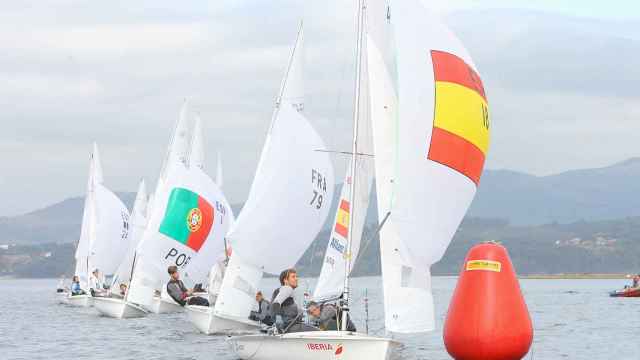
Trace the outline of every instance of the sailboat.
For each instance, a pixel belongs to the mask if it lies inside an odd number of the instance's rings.
[[[184,282],[191,286],[196,284],[207,285],[213,269],[220,266],[224,266],[223,262],[227,256],[228,245],[225,240],[222,249],[219,244],[211,243],[206,243],[199,252],[198,257],[194,258],[185,268],[183,274]],[[204,144],[200,117],[196,116],[194,125],[190,150],[188,158],[188,166],[191,168],[197,168],[204,171]],[[208,287],[209,292],[202,292],[195,295],[208,298],[211,304],[216,299],[217,291],[211,292],[211,287]],[[221,189],[222,175],[221,160],[219,155],[218,160],[217,174],[215,182],[219,189]],[[230,227],[236,219],[230,206],[226,215]]]
[[[115,274],[119,262],[127,248],[129,225],[129,213],[122,201],[112,192],[103,185],[103,177],[97,144],[93,143],[93,151],[90,156],[90,169],[81,229],[81,234],[75,254],[76,264],[74,274],[79,277],[81,288],[86,291],[86,295],[73,295],[69,293],[67,297],[67,303],[74,306],[92,306],[93,298],[89,293],[88,282],[92,271],[97,268],[104,274]]]
[[[303,30],[301,24],[276,103],[270,126],[247,201],[227,237],[233,249],[215,306],[211,308],[188,306],[187,313],[192,323],[205,334],[220,333],[226,334],[258,330],[261,324],[248,318],[264,272],[275,274],[293,266],[315,238],[326,220],[333,196],[334,180],[332,163],[323,141],[303,114],[304,98],[302,77],[303,49]]]
[[[132,211],[130,231],[129,235],[130,237],[129,247],[127,251],[126,256],[119,266],[111,282],[111,291],[112,297],[94,298],[94,308],[101,314],[106,316],[120,319],[125,318],[141,317],[145,315],[147,311],[138,305],[132,304],[125,306],[121,298],[117,297],[112,294],[119,294],[120,285],[123,284],[127,286],[124,296],[126,299],[126,294],[130,286],[130,281],[136,258],[136,249],[138,244],[144,233],[147,223],[147,210],[148,198],[147,198],[145,181],[141,179],[137,192]]]
[[[349,306],[349,274],[355,227],[354,221],[359,211],[365,211],[354,198],[361,183],[357,164],[362,154],[359,144],[359,126],[366,124],[360,112],[362,101],[368,102],[373,135],[380,242],[386,330],[391,333],[416,333],[434,330],[433,301],[430,284],[430,266],[441,258],[476,193],[489,143],[489,118],[486,98],[479,75],[469,55],[460,42],[437,18],[431,16],[418,0],[387,1],[377,0],[358,0],[358,34],[353,143],[351,162],[351,188],[344,275],[342,300],[343,317],[340,331],[306,332],[275,335],[258,335],[238,336],[228,339],[239,358],[260,360],[292,357],[298,359],[390,359],[396,344],[392,339],[345,331]],[[363,98],[365,88],[368,87],[368,100]]]

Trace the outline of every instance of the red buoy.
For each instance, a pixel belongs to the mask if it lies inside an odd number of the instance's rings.
[[[521,292],[518,280],[506,248],[496,243],[484,243],[475,246],[468,252],[454,293],[449,308],[444,327],[444,341],[447,351],[455,360],[518,360],[527,355],[533,339],[533,328],[527,307]]]

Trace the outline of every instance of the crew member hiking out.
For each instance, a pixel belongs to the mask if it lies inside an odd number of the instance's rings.
[[[298,285],[297,274],[295,269],[289,269],[282,271],[279,277],[281,286],[274,291],[271,304],[271,310],[272,318],[275,318],[275,324],[278,331],[290,333],[291,332],[314,331],[319,329],[307,325],[302,322],[302,316],[303,312],[299,309],[294,299],[294,291]]]
[[[170,279],[166,286],[167,292],[172,299],[182,306],[188,305],[192,305],[209,306],[209,301],[201,297],[193,296],[193,290],[187,289],[184,284],[179,278],[179,274],[176,266],[168,266],[168,272],[170,276]]]

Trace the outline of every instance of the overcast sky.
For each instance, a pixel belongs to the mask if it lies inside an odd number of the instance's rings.
[[[188,97],[203,120],[208,171],[213,175],[217,150],[223,154],[226,193],[233,203],[245,200],[299,20],[304,17],[307,52],[307,114],[332,148],[347,148],[349,141],[355,0],[309,0],[126,1],[22,0],[1,2],[0,21],[0,217],[32,210],[85,192],[88,153],[94,140],[100,145],[106,186],[119,191],[134,191],[141,177],[154,184],[183,98]],[[470,50],[484,80],[493,120],[492,142],[487,166],[543,175],[577,168],[605,166],[640,154],[640,68],[640,6],[634,1],[589,1],[451,0],[427,3],[441,13]],[[335,160],[340,177],[343,164]]]

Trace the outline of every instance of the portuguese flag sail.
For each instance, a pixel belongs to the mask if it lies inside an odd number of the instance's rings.
[[[184,188],[174,188],[171,192],[165,212],[164,217],[159,228],[159,232],[185,245],[195,251],[198,252],[206,240],[210,232],[214,222],[214,210],[210,203],[198,194]]]

